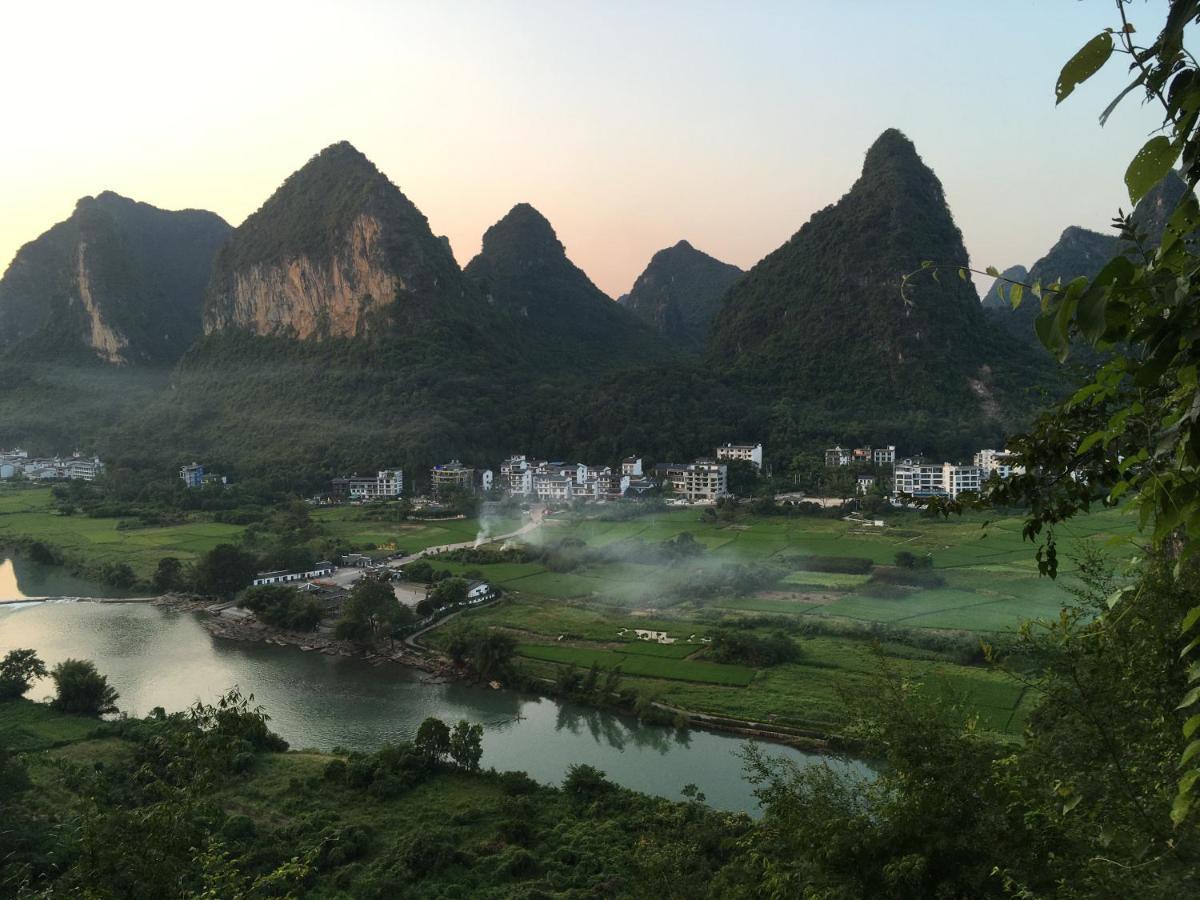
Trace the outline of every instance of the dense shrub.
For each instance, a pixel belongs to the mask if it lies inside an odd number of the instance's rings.
[[[261,621],[274,627],[298,631],[313,631],[318,627],[325,614],[324,606],[318,598],[300,592],[293,587],[282,585],[258,585],[246,589],[238,599],[238,606],[252,611]]]
[[[758,667],[767,667],[798,660],[801,655],[800,648],[788,634],[778,631],[766,636],[760,636],[751,632],[728,629],[719,629],[711,633],[712,642],[707,655],[718,662],[740,664]]]
[[[71,714],[96,717],[116,711],[116,701],[119,695],[107,682],[107,677],[99,673],[91,661],[85,660],[67,659],[55,666],[51,673],[56,686],[56,696],[50,704],[54,709]]]

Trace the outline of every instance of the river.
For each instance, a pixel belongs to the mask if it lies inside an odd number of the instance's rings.
[[[629,788],[674,799],[688,782],[697,785],[714,807],[755,813],[758,807],[750,785],[741,777],[740,738],[693,729],[683,730],[641,725],[629,718],[508,690],[493,690],[460,683],[423,684],[424,673],[391,664],[379,665],[287,647],[229,641],[212,637],[193,615],[136,603],[84,603],[53,601],[0,604],[0,655],[16,647],[33,647],[49,666],[68,657],[92,659],[121,695],[117,706],[129,715],[145,715],[156,706],[178,711],[198,699],[211,701],[234,684],[255,697],[271,717],[270,726],[297,749],[373,749],[384,743],[412,739],[420,722],[430,715],[451,722],[464,719],[484,725],[482,766],[525,771],[543,783],[559,783],[572,763],[588,763],[606,772],[610,779]],[[50,574],[21,561],[0,561],[0,600],[47,595]],[[865,766],[772,745],[771,753],[803,763],[822,763],[866,774]],[[36,684],[29,697],[43,700],[53,692],[48,678]],[[86,597],[90,586],[74,578],[66,594]]]

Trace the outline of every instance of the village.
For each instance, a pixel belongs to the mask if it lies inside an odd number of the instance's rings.
[[[480,502],[517,501],[524,523],[510,534],[481,534],[475,541],[427,548],[410,555],[399,549],[384,553],[351,553],[298,570],[259,571],[250,586],[289,586],[321,603],[327,622],[336,618],[353,587],[364,579],[387,582],[399,604],[414,612],[410,632],[420,633],[447,615],[499,599],[501,591],[481,578],[464,578],[459,597],[438,606],[431,603],[437,582],[449,574],[436,572],[437,556],[530,533],[557,510],[587,504],[656,499],[669,506],[711,507],[736,495],[730,490],[729,467],[748,466],[756,475],[763,474],[764,458],[762,443],[725,443],[708,455],[686,463],[662,462],[649,465],[639,456],[626,457],[617,467],[541,459],[515,453],[493,469],[467,465],[457,459],[430,467],[427,491],[414,498],[402,468],[379,469],[374,475],[352,474],[333,478],[328,492],[309,501],[314,504],[371,504],[407,498],[412,507],[436,516],[442,508],[464,498]],[[990,477],[1005,478],[1023,471],[1011,452],[982,448],[969,463],[930,462],[918,457],[899,457],[894,445],[843,448],[839,445],[824,450],[824,467],[851,473],[854,496],[822,497],[793,492],[777,494],[773,500],[782,505],[810,503],[825,509],[853,509],[857,499],[873,493],[899,508],[929,497],[953,498],[979,489]],[[229,638],[256,633],[253,613],[230,601],[210,608],[212,626]],[[180,477],[190,489],[226,483],[226,479],[206,473],[203,465],[192,463],[181,468]],[[423,561],[418,578],[405,570],[419,559]],[[666,640],[666,635],[652,634],[650,640]]]

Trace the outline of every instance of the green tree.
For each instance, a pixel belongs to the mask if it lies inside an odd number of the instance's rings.
[[[50,704],[52,708],[69,714],[96,717],[116,711],[117,691],[108,684],[107,677],[98,672],[94,663],[89,660],[66,659],[55,666],[50,674],[56,685],[56,695]]]
[[[1196,551],[1195,532],[1200,529],[1200,280],[1200,258],[1194,236],[1200,228],[1200,209],[1194,191],[1200,177],[1200,65],[1184,45],[1185,27],[1200,20],[1200,4],[1193,0],[1171,0],[1163,28],[1135,28],[1128,19],[1126,4],[1117,0],[1115,23],[1090,40],[1062,69],[1054,92],[1060,103],[1115,57],[1127,59],[1133,79],[1101,115],[1102,123],[1125,97],[1135,92],[1162,110],[1163,126],[1138,152],[1124,174],[1130,202],[1135,205],[1180,162],[1187,189],[1170,215],[1156,248],[1129,214],[1120,220],[1121,237],[1128,250],[1109,261],[1095,277],[1048,284],[997,283],[1015,308],[1028,301],[1041,303],[1034,327],[1042,344],[1064,362],[1075,348],[1089,345],[1102,353],[1101,361],[1073,394],[1038,417],[1030,430],[1008,442],[1021,458],[1025,473],[987,486],[983,502],[1029,508],[1024,535],[1040,543],[1036,554],[1041,573],[1054,577],[1059,570],[1055,526],[1094,505],[1111,505],[1133,497],[1155,548],[1176,560],[1177,574]],[[1173,819],[1180,823],[1193,809],[1200,766],[1200,664],[1192,669],[1192,685],[1181,697],[1181,708],[1192,712],[1181,727],[1187,748]],[[1186,656],[1200,649],[1200,604],[1180,624],[1190,641],[1183,651]],[[1137,586],[1125,584],[1111,597],[1113,608],[1137,596]],[[1141,44],[1141,34],[1158,36]],[[945,511],[961,508],[956,504],[943,504]]]
[[[446,579],[438,583],[430,593],[428,598],[434,609],[440,609],[447,606],[459,604],[466,600],[469,585],[465,579],[456,577]]]
[[[431,762],[438,762],[451,752],[451,730],[443,721],[435,717],[428,717],[419,726],[413,743],[414,747]]]
[[[252,582],[258,568],[257,559],[252,555],[231,544],[220,544],[201,556],[196,566],[194,579],[195,587],[198,592],[228,599]]]
[[[448,751],[451,759],[462,769],[473,772],[479,770],[479,763],[482,756],[482,726],[478,724],[471,724],[464,720],[460,720],[454,727],[450,734]]]
[[[152,588],[159,593],[164,593],[181,590],[187,585],[182,564],[179,559],[172,557],[165,557],[159,561],[152,579]]]
[[[293,587],[285,585],[259,585],[248,588],[238,598],[238,607],[249,609],[262,621],[275,627],[299,631],[313,631],[318,627],[325,614],[324,606],[318,598],[302,593]]]
[[[43,662],[32,649],[15,649],[8,652],[0,663],[0,701],[22,697],[30,688],[35,679],[47,676],[47,670]]]
[[[343,606],[341,615],[335,628],[338,637],[356,640],[368,640],[379,637],[391,637],[412,620],[412,612],[400,603],[389,581],[377,577],[365,576],[355,584]]]

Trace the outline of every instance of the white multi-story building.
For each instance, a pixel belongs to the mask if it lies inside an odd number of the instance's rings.
[[[919,497],[948,497],[952,499],[965,492],[978,492],[982,481],[980,468],[974,465],[960,465],[948,462],[938,463],[926,463],[920,460],[906,459],[895,463],[893,471],[893,489],[895,494]]]
[[[545,502],[563,502],[571,499],[574,494],[574,479],[564,475],[543,475],[534,477],[533,481],[535,494],[538,500]]]
[[[763,463],[763,448],[761,443],[752,445],[748,444],[735,444],[727,443],[715,449],[716,460],[721,461],[733,461],[737,460],[750,462],[756,469],[761,471]]]
[[[713,502],[727,494],[727,465],[709,460],[699,460],[691,464],[668,463],[657,464],[654,468],[655,476],[663,487],[681,496],[691,502]]]
[[[403,493],[404,478],[402,469],[379,470],[374,478],[352,479],[348,489],[352,499],[359,499],[368,500],[400,497]]]
[[[1017,454],[1007,450],[999,451],[991,449],[982,449],[974,455],[974,463],[981,471],[983,480],[987,480],[994,472],[1001,479],[1006,479],[1015,474],[1024,474],[1024,467],[1017,462]]]
[[[872,460],[874,465],[878,466],[891,465],[895,463],[896,455],[896,449],[894,445],[889,445],[886,447],[872,449]]]
[[[628,457],[623,460],[621,466],[621,471],[622,475],[629,476],[633,478],[641,478],[643,475],[643,460],[639,457]]]

